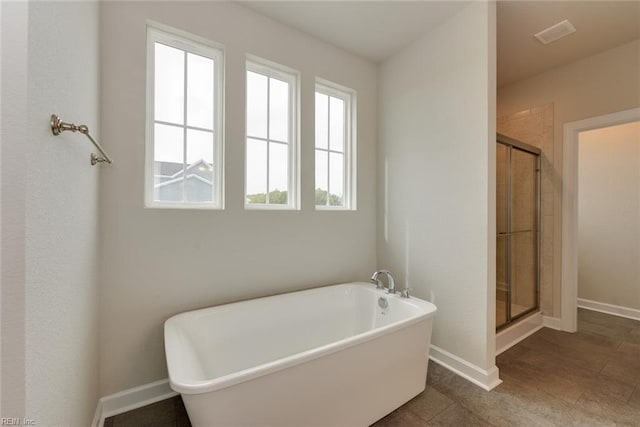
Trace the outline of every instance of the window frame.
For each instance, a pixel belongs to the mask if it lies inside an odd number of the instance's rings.
[[[144,201],[144,208],[223,210],[225,201],[225,184],[224,115],[225,53],[223,45],[193,34],[151,21],[147,21],[146,32],[146,53],[147,57],[146,74],[147,81],[146,98],[145,176]],[[213,154],[214,158],[213,189],[213,198],[212,202],[172,201],[161,201],[155,200],[155,187],[154,166],[155,144],[155,42],[186,52],[190,53],[212,59],[214,65],[213,132]],[[174,126],[181,128],[186,136],[187,129],[199,129],[198,127],[190,126],[186,123]],[[187,141],[186,137],[183,142],[186,148]],[[185,89],[187,80],[185,73]],[[185,95],[185,107],[187,102]],[[185,109],[184,115],[188,114]]]
[[[353,211],[357,210],[357,108],[357,92],[353,89],[332,82],[321,78],[316,78],[314,94],[314,206],[316,210],[325,211]],[[343,190],[344,193],[343,198],[343,206],[319,205],[315,204],[315,192],[317,188],[315,169],[315,164],[316,154],[318,150],[328,153],[338,152],[330,149],[329,141],[326,149],[317,147],[315,139],[315,121],[316,117],[315,110],[315,98],[317,93],[340,99],[344,101],[344,121],[345,125],[344,136],[344,158],[343,169],[344,173]],[[329,200],[330,189],[328,187],[327,204]],[[330,169],[327,170],[329,182]],[[330,114],[327,119],[330,120]]]
[[[300,160],[299,156],[300,150],[300,111],[299,107],[300,87],[300,75],[299,71],[253,55],[247,54],[246,58],[244,75],[245,79],[245,121],[244,146],[245,150],[244,163],[245,168],[244,175],[244,193],[243,197],[245,210],[300,210]],[[289,94],[288,99],[289,103],[288,156],[288,175],[287,204],[247,203],[248,168],[247,159],[248,138],[262,140],[268,144],[272,141],[282,143],[282,141],[273,140],[269,138],[269,123],[267,119],[267,138],[249,136],[247,131],[248,105],[248,91],[247,78],[248,72],[252,72],[289,83]],[[269,160],[268,156],[266,168],[267,174],[267,195],[269,192]],[[267,97],[267,107],[269,102]]]

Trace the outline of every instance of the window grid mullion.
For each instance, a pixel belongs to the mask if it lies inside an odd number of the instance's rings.
[[[187,52],[183,50],[183,59],[184,57],[183,66],[184,73],[183,80],[183,177],[182,200],[183,202],[187,201],[186,198],[186,193],[187,179],[186,175],[187,161],[187,71],[187,56],[188,56]]]
[[[164,121],[160,120],[154,120],[155,123],[164,125],[169,126],[179,127],[181,128],[185,127],[190,130],[196,130],[205,132],[209,132],[213,133],[215,129],[209,129],[195,126],[187,125],[182,125],[174,123]]]
[[[216,174],[218,174],[218,168],[215,166],[218,162],[218,154],[216,148],[216,143],[217,133],[215,133],[215,129],[216,121],[215,114],[216,112],[214,107],[212,122],[212,162],[211,166],[213,170],[211,175],[212,181],[216,179]],[[215,107],[216,103],[216,87],[217,65],[217,61],[212,58],[213,66],[213,74],[212,95],[212,99]],[[212,200],[216,200],[218,196],[216,192],[218,191],[216,186],[212,184]]]
[[[343,151],[334,150],[323,148],[316,148],[316,150],[317,150],[329,153],[340,154],[345,154],[345,152]],[[274,142],[279,142],[277,141],[271,141]],[[281,143],[284,144],[286,143]]]
[[[272,142],[275,144],[285,145],[289,145],[289,142],[279,141],[277,139],[273,139],[261,138],[258,136],[247,136],[247,138],[254,139],[258,141],[271,142]]]
[[[247,138],[258,140],[262,141],[275,143],[283,145],[288,145],[289,143],[287,142],[271,139],[264,138],[251,136],[247,136]]]
[[[347,156],[348,144],[347,131],[350,127],[347,119],[347,115],[350,110],[350,105],[343,99],[343,127],[342,131],[343,135],[343,159],[342,181],[343,185],[342,194],[342,206],[346,206],[346,203],[349,195],[347,191],[348,187],[347,180]]]
[[[331,146],[330,142],[331,142],[330,126],[331,122],[330,110],[331,98],[330,96],[327,96],[327,184],[327,193],[325,206],[329,206],[330,194],[330,176],[331,172],[330,165],[330,154],[329,150]]]
[[[270,174],[270,95],[271,77],[267,76],[267,124],[267,142],[266,140],[267,147],[266,172],[266,191],[265,204],[270,204],[269,198],[270,188],[269,178]]]
[[[294,146],[292,141],[297,140],[296,132],[298,128],[297,119],[298,106],[296,98],[299,89],[298,84],[294,85],[291,81],[287,81],[287,87],[288,91],[287,96],[287,152],[287,195],[286,200],[288,205],[292,206],[292,199],[299,199],[300,176],[295,173],[296,168],[300,161],[298,155],[300,149],[300,145]],[[297,157],[297,161],[294,157]]]

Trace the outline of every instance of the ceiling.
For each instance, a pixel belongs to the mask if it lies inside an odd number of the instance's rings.
[[[640,1],[511,1],[497,3],[497,56],[498,86],[521,80],[570,62],[640,38]],[[543,45],[534,38],[534,34],[567,18],[576,27],[576,32],[548,45]]]
[[[498,86],[502,86],[619,45],[640,38],[640,1],[499,1],[497,7],[497,72]],[[399,0],[373,1],[362,0],[356,1],[240,1],[243,5],[260,13],[374,62],[380,62],[449,18],[468,5],[468,1],[403,1]],[[542,45],[534,38],[534,34],[565,19],[569,19],[577,29],[575,33],[548,45]]]
[[[437,25],[455,14],[466,6],[469,2],[459,1],[398,1],[394,0],[380,1],[335,1],[331,0],[319,1],[241,1],[242,4],[264,15],[339,47],[375,62],[382,61]]]

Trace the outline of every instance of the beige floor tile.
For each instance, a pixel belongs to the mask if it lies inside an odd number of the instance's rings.
[[[429,422],[429,426],[448,427],[459,427],[463,426],[468,427],[481,427],[492,426],[492,425],[457,403],[452,405]]]
[[[631,396],[628,403],[633,407],[640,411],[640,386],[637,386]]]
[[[372,427],[415,427],[428,426],[427,422],[410,411],[403,407],[402,407],[395,411],[373,424]]]
[[[453,372],[437,363],[433,362],[434,361],[429,361],[426,384],[431,384],[435,383],[445,378],[455,375]]]
[[[585,394],[580,398],[576,404],[576,409],[593,415],[601,420],[609,420],[618,425],[636,426],[640,425],[640,411],[636,408],[629,404],[621,402],[617,399],[610,398],[603,394],[598,394],[589,392],[585,392]]]
[[[575,382],[554,374],[544,372],[531,365],[522,362],[517,364],[510,364],[500,368],[501,374],[508,375],[521,381],[541,391],[548,393],[552,396],[572,404],[577,401],[584,391],[583,386]]]
[[[412,412],[417,416],[426,421],[430,420],[448,407],[455,403],[454,401],[430,386],[427,386],[424,392],[419,395],[404,405],[405,408]]]

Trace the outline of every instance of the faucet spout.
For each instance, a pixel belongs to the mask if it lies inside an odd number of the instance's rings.
[[[387,288],[389,294],[393,294],[396,292],[395,287],[395,281],[392,274],[389,270],[378,270],[372,275],[371,280],[376,284],[378,289],[383,289],[384,287],[379,277],[381,275],[386,275],[388,284]]]
[[[376,284],[376,289],[384,289],[384,287],[383,283],[378,277],[380,273],[380,271],[376,271],[372,276],[370,280],[374,283]]]

